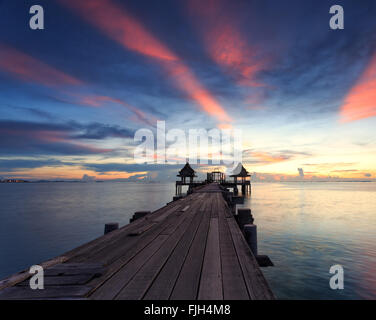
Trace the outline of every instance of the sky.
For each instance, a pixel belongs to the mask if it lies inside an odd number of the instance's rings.
[[[156,132],[157,121],[165,121],[167,129],[239,129],[242,133],[242,163],[257,181],[355,179],[372,180],[376,178],[376,6],[376,1],[309,1],[288,0],[282,1],[254,0],[246,1],[206,0],[127,1],[111,0],[54,0],[22,1],[0,0],[0,151],[0,177],[8,178],[69,180],[73,179],[94,180],[174,180],[180,164],[138,164],[134,162],[135,132],[144,128]],[[44,8],[44,30],[33,30],[29,28],[30,8],[35,3]],[[329,8],[335,4],[344,6],[344,30],[331,30]],[[192,166],[200,173],[212,170],[213,166],[203,164]]]

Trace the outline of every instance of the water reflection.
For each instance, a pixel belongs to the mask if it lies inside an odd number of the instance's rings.
[[[244,206],[251,208],[258,228],[260,254],[268,254],[276,266],[262,269],[278,298],[287,299],[376,299],[376,276],[374,272],[376,263],[376,183],[253,183],[251,197],[246,199]],[[0,278],[55,256],[103,234],[103,227],[106,222],[116,221],[121,225],[127,224],[134,211],[157,209],[173,198],[175,188],[173,184],[95,183],[42,183],[40,184],[0,184]],[[344,266],[345,274],[345,290],[331,290],[329,286],[329,268],[336,263]]]
[[[269,255],[275,264],[274,268],[263,269],[265,275],[271,284],[277,296],[284,299],[376,299],[375,289],[376,277],[371,270],[375,270],[376,262],[375,242],[376,238],[376,184],[370,183],[254,183],[252,187],[252,196],[245,200],[244,207],[250,207],[258,228],[260,253]],[[345,290],[330,290],[329,285],[329,267],[335,264],[340,264],[344,266],[345,272]]]

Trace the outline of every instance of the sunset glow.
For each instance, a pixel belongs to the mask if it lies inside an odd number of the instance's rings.
[[[370,117],[376,116],[376,54],[375,54],[354,87],[349,92],[341,109],[341,121],[346,122],[353,121]]]
[[[301,18],[307,7],[302,3],[291,9],[278,2],[272,10],[262,2],[203,1],[189,0],[182,4],[149,2],[147,6],[119,0],[60,0],[48,3],[45,30],[32,31],[15,22],[0,38],[0,153],[0,177],[23,177],[27,179],[83,179],[84,175],[99,180],[122,179],[132,181],[173,181],[176,177],[177,166],[157,163],[157,121],[164,121],[166,134],[169,130],[182,130],[187,137],[190,129],[240,130],[242,137],[242,163],[252,175],[253,181],[284,181],[352,179],[372,181],[376,180],[374,130],[376,118],[376,52],[365,30],[376,30],[375,22],[362,19],[362,28],[354,25],[338,32],[329,29],[327,8],[322,4],[302,22]],[[140,128],[153,135],[151,152],[154,164],[135,164],[134,151],[141,142],[133,139]],[[230,158],[219,151],[208,148],[209,164],[198,164],[196,168],[202,177],[222,160]],[[175,141],[171,135],[165,149],[173,145],[178,152],[187,150],[190,141]],[[178,154],[169,156],[167,160],[185,160]],[[349,4],[349,10],[360,11],[359,6]],[[64,17],[52,21],[50,16]],[[10,6],[9,11],[20,9]],[[220,164],[224,171],[230,169]]]

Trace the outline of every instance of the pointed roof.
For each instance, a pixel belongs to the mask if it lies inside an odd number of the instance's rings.
[[[247,171],[241,163],[240,162],[234,170],[232,175],[229,176],[231,177],[246,177],[250,176],[249,172]]]
[[[189,164],[188,161],[183,168],[179,171],[178,177],[196,177],[195,172]]]

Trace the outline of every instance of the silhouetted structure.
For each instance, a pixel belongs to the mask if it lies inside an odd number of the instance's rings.
[[[184,167],[180,170],[178,175],[176,176],[181,178],[181,181],[177,181],[176,184],[176,194],[179,195],[182,193],[182,187],[183,185],[187,185],[189,186],[188,190],[188,194],[191,190],[191,186],[194,184],[193,180],[196,176],[195,172],[189,164],[188,162],[187,162]],[[186,181],[186,178],[189,178],[189,182]]]
[[[249,192],[250,184],[250,180],[247,180],[247,178],[251,176],[241,163],[239,163],[237,168],[235,169],[233,174],[229,176],[234,178],[234,183],[237,187],[238,183],[238,178],[240,178],[241,182],[242,192],[243,194],[247,192]]]
[[[176,182],[176,195],[181,197],[182,191],[182,186],[188,186],[188,194],[192,192],[193,188],[207,184],[215,182],[226,188],[232,188],[234,193],[234,194],[238,194],[238,186],[240,186],[243,194],[250,192],[250,175],[240,162],[230,177],[234,177],[233,181],[226,181],[226,174],[218,170],[211,172],[207,172],[207,177],[205,181],[194,181],[194,177],[196,177],[195,171],[192,168],[187,162],[184,167],[180,170],[177,176],[181,178],[181,180]],[[187,181],[186,177],[189,177],[189,181]]]
[[[210,173],[207,173],[207,180],[209,183],[212,182],[216,182],[221,183],[225,182],[225,174],[219,171],[214,171]]]

